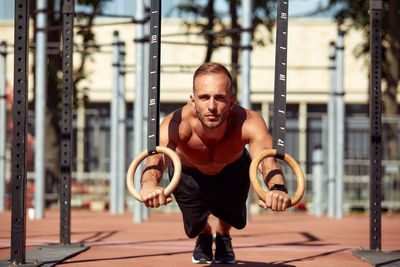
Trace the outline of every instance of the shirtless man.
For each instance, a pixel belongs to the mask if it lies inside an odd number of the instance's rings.
[[[211,226],[208,222],[208,218],[211,213],[219,219],[215,231],[215,238],[216,246],[214,263],[235,263],[235,256],[231,245],[230,230],[232,226],[238,229],[244,228],[246,224],[246,201],[249,189],[249,167],[251,160],[263,150],[272,148],[272,139],[263,118],[255,111],[248,110],[236,104],[232,92],[231,85],[232,79],[228,70],[223,66],[217,63],[205,63],[196,70],[193,79],[193,93],[190,97],[190,103],[168,115],[160,125],[160,146],[166,146],[174,150],[178,155],[182,164],[182,175],[178,186],[173,193],[182,212],[185,231],[188,237],[193,238],[197,236],[196,243],[192,258],[192,263],[211,263],[213,259],[212,248],[213,239]],[[141,180],[142,188],[140,193],[147,207],[157,208],[161,205],[165,205],[172,201],[171,197],[165,197],[162,189],[159,185],[164,170],[169,166],[170,180],[173,173],[173,167],[168,157],[161,154],[156,154],[148,158]],[[265,202],[260,199],[259,204],[262,208],[277,211],[284,211],[290,202],[281,169],[275,158],[269,157],[262,160],[258,167],[264,178],[268,189]],[[249,153],[244,147],[249,143]]]

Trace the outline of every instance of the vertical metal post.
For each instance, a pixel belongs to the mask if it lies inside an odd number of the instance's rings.
[[[71,200],[71,183],[72,161],[72,116],[73,76],[73,36],[74,14],[74,0],[65,0],[62,8],[63,20],[63,42],[62,63],[63,75],[62,88],[61,133],[61,155],[60,172],[61,176],[60,183],[60,244],[65,245],[70,245],[71,225],[71,210],[70,206]]]
[[[343,191],[344,161],[344,153],[345,131],[345,114],[344,91],[344,32],[339,31],[337,46],[337,80],[336,115],[337,113],[336,120],[336,165],[337,163],[336,170],[336,218],[341,219],[343,216]]]
[[[261,107],[261,113],[263,118],[267,125],[269,125],[270,117],[270,103],[266,102],[262,102]]]
[[[307,102],[302,100],[299,104],[298,128],[299,130],[298,145],[299,157],[299,161],[301,169],[306,170],[307,152]]]
[[[144,81],[148,81],[149,79],[149,64],[150,46],[148,41],[144,42],[144,62],[143,79]],[[142,139],[144,145],[147,141],[147,127],[146,127],[148,123],[148,106],[144,104],[143,117],[143,134]],[[149,97],[148,90],[149,82],[144,82],[143,99],[143,103],[145,103]],[[142,211],[143,220],[147,220],[149,217],[149,208],[148,208],[144,205],[142,205],[143,210]],[[148,20],[144,27],[144,36],[148,37],[149,35],[150,24]],[[149,8],[151,4],[149,0],[145,0],[145,6]]]
[[[241,98],[241,104],[244,108],[251,109],[250,90],[250,73],[251,63],[250,59],[251,53],[251,44],[252,34],[250,31],[252,24],[252,0],[242,1],[242,13],[243,17],[242,22],[242,27],[244,30],[241,34],[241,44],[242,48],[241,53],[241,81],[242,85],[241,92],[242,97]]]
[[[133,114],[134,118],[134,155],[138,155],[143,149],[142,141],[143,139],[142,135],[143,131],[142,127],[143,109],[143,104],[142,100],[143,98],[144,82],[143,78],[144,46],[143,42],[144,36],[144,27],[143,23],[137,23],[135,27],[136,29],[136,47],[135,45],[136,53],[135,78],[135,93],[134,110]],[[133,210],[133,217],[134,222],[141,222],[143,219],[142,212],[143,214],[143,204],[137,201],[134,201]],[[144,5],[143,0],[136,0],[136,14],[135,16],[137,20],[144,20]],[[141,173],[141,165],[135,173],[135,186],[139,191],[141,187],[140,183]]]
[[[45,137],[46,133],[45,126],[46,102],[47,80],[47,34],[45,30],[47,25],[47,16],[45,10],[47,7],[47,0],[37,0],[36,4],[36,8],[38,11],[36,19],[36,39],[35,62],[35,163],[35,219],[42,219],[44,216],[45,184]]]
[[[110,210],[111,214],[116,214],[118,209],[118,186],[117,163],[118,159],[117,157],[118,149],[117,145],[118,139],[118,120],[117,116],[118,110],[118,106],[117,99],[118,101],[119,73],[119,53],[118,49],[119,41],[119,32],[115,30],[113,38],[113,74],[112,93],[112,97],[110,109]]]
[[[84,176],[85,168],[85,136],[86,120],[85,109],[84,96],[83,92],[78,91],[76,94],[77,101],[76,122],[76,128],[77,126],[76,133],[76,171],[77,175],[76,178],[79,179]],[[94,139],[94,143],[95,141],[97,139]]]
[[[241,33],[241,45],[242,47],[241,54],[241,106],[247,109],[251,109],[250,90],[250,84],[251,76],[250,78],[251,58],[251,44],[252,34],[250,31],[252,24],[252,0],[247,1],[242,1],[242,28],[246,30]],[[247,219],[249,222],[250,214],[250,207],[251,195],[249,194],[246,201],[247,211]]]
[[[335,103],[336,83],[336,46],[334,42],[330,42],[329,59],[329,64],[330,86],[328,106],[328,170],[328,190],[327,213],[328,217],[334,217],[335,211],[335,193],[336,161],[335,157],[336,153],[336,146],[335,129],[336,119],[335,121],[336,113]]]
[[[123,214],[125,210],[125,181],[126,159],[126,112],[125,89],[125,45],[122,41],[119,46],[119,76],[117,101],[118,105],[118,158],[118,163],[117,167],[118,173],[117,180],[118,178],[118,200],[117,211],[119,214]]]
[[[381,206],[382,190],[381,186],[382,174],[382,167],[381,163],[382,157],[382,120],[381,81],[381,28],[381,24],[382,0],[370,0],[370,4],[371,14],[370,18],[371,32],[370,38],[371,56],[370,85],[370,162],[370,249],[380,251],[381,249]]]
[[[6,67],[7,49],[7,45],[5,41],[0,42],[0,212],[5,211],[5,184],[6,176],[5,178],[6,173],[5,169],[6,161],[6,135],[7,131],[6,112],[6,79],[7,81],[6,74],[7,76]]]
[[[313,203],[314,215],[319,216],[323,215],[322,214],[322,202],[323,188],[322,184],[323,170],[323,157],[322,148],[320,147],[316,147],[313,152],[312,158],[313,160],[312,174],[313,184]]]
[[[11,189],[12,198],[11,201],[12,205],[11,226],[11,237],[10,262],[17,265],[25,263],[26,251],[26,197],[27,161],[26,157],[27,145],[28,91],[28,51],[29,29],[29,0],[15,0],[14,29],[14,96],[13,119],[13,145],[12,166]]]

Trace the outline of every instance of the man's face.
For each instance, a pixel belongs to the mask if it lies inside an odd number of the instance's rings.
[[[231,94],[231,89],[229,86],[229,79],[224,73],[211,73],[209,74],[204,74],[197,77],[194,84],[195,86],[193,93],[194,94],[190,96],[192,105],[196,111],[198,117],[202,124],[208,128],[215,128],[221,125],[227,118],[234,104],[234,98]]]

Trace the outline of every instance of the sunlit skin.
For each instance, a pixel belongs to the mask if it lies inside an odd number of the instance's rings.
[[[263,150],[272,148],[272,139],[263,119],[257,112],[245,109],[235,103],[235,99],[232,95],[229,79],[224,73],[209,73],[198,76],[194,83],[193,93],[190,97],[190,103],[167,116],[160,125],[160,145],[169,147],[177,153],[183,165],[198,170],[207,175],[216,175],[226,166],[232,163],[241,157],[245,145],[249,143],[249,152],[252,158],[259,154]],[[141,195],[147,207],[157,208],[161,205],[166,205],[172,201],[171,197],[164,197],[163,188],[158,185],[164,171],[170,163],[170,159],[162,154],[156,154],[149,157],[143,170]],[[268,177],[265,181],[268,188],[275,184],[285,184],[285,178],[280,174],[272,175],[268,174],[281,169],[275,158],[269,157],[261,161],[258,168],[264,177]],[[285,192],[273,190],[266,193],[266,202],[260,200],[259,204],[262,208],[277,211],[284,211],[291,201],[289,197]],[[220,234],[228,234],[231,226],[220,219],[216,231]],[[201,233],[211,233],[211,227],[208,222]]]
[[[217,73],[219,74],[207,75],[203,75],[198,77],[195,82],[195,87],[193,91],[193,95],[190,95],[191,103],[196,112],[198,118],[204,128],[215,129],[217,130],[210,130],[213,136],[215,131],[223,132],[226,128],[226,126],[220,126],[226,122],[229,113],[234,105],[235,100],[232,94],[229,81],[223,73]]]

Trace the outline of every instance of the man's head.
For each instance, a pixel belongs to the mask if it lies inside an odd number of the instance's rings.
[[[194,74],[193,81],[193,95],[190,96],[192,105],[193,106],[202,125],[208,128],[216,128],[225,122],[230,112],[234,105],[235,99],[232,95],[232,87],[231,89],[232,79],[230,73],[222,64],[209,62],[211,63],[206,63],[199,67]]]
[[[196,85],[195,83],[197,78],[203,75],[210,74],[224,74],[228,80],[227,79],[228,83],[227,86],[231,93],[232,95],[232,77],[230,73],[226,67],[221,64],[214,62],[208,62],[203,64],[195,71],[195,72],[193,76],[193,94],[195,93]]]

